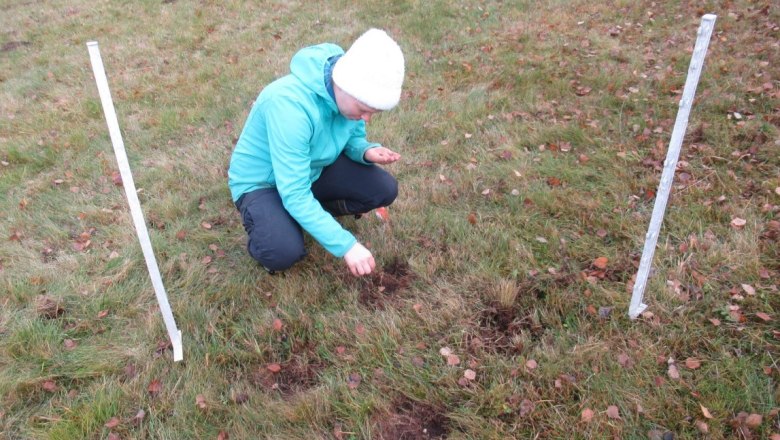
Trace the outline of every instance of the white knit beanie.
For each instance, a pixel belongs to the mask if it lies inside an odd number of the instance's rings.
[[[402,85],[404,77],[404,58],[401,50],[397,43],[384,31],[377,29],[370,29],[357,39],[343,56],[336,63],[332,72],[332,81],[345,92],[362,103],[377,110],[388,110],[397,105],[400,99]]]

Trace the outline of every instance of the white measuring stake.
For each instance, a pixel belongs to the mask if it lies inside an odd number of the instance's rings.
[[[97,41],[87,42],[92,67],[109,131],[110,137],[117,160],[124,188],[129,204],[132,217],[157,299],[173,349],[174,362],[183,360],[182,336],[176,325],[162,281],[145,222],[131,172],[109,88]]]
[[[629,312],[630,319],[635,319],[648,307],[642,301],[658,238],[670,192],[684,136],[687,128],[690,111],[716,18],[715,14],[706,14],[702,18],[688,72],[675,124],[673,130],[653,210],[635,283],[633,289]]]

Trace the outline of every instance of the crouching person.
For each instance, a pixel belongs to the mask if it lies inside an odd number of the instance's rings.
[[[396,178],[375,164],[389,164],[401,159],[398,153],[366,139],[366,125],[376,113],[392,109],[399,102],[404,74],[404,59],[400,47],[383,30],[371,29],[356,40],[346,53],[338,45],[326,43],[304,48],[293,56],[289,74],[266,86],[256,99],[231,157],[228,175],[228,185],[248,236],[248,253],[270,272],[288,269],[306,255],[303,236],[304,230],[333,255],[343,258],[350,272],[356,276],[369,274],[376,268],[373,254],[335,220],[334,216],[357,215],[393,203],[398,191]]]

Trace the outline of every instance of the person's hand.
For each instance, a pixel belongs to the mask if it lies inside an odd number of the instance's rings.
[[[401,156],[397,153],[385,147],[380,146],[368,149],[364,154],[364,159],[369,162],[380,164],[389,164],[399,160]]]
[[[344,255],[344,259],[351,272],[355,276],[360,276],[370,274],[375,267],[375,261],[370,251],[358,242],[354,244],[352,248]]]

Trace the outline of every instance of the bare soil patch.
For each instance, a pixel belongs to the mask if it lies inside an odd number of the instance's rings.
[[[394,259],[380,270],[375,272],[368,277],[361,280],[359,302],[366,307],[383,310],[388,303],[393,304],[399,299],[401,294],[407,289],[414,278],[414,274],[407,263],[398,259]]]
[[[445,439],[450,431],[449,420],[441,409],[423,402],[417,402],[405,397],[395,402],[389,412],[377,414],[374,418],[377,438],[383,440],[418,440]]]

